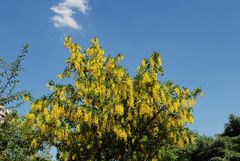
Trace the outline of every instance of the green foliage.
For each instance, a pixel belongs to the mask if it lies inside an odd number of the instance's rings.
[[[28,44],[24,45],[20,53],[17,57],[16,60],[10,63],[8,63],[2,58],[0,58],[0,105],[6,107],[9,105],[11,106],[8,108],[15,108],[20,106],[23,102],[21,98],[22,98],[25,96],[30,95],[30,93],[24,90],[22,91],[16,91],[16,88],[19,82],[19,81],[17,78],[19,74],[23,69],[22,62],[27,54],[28,54],[28,50],[29,46]]]
[[[28,149],[31,144],[30,138],[31,139],[34,133],[34,128],[31,129],[25,126],[21,126],[24,121],[17,113],[15,109],[21,105],[25,101],[27,101],[30,96],[30,93],[24,90],[22,91],[16,91],[16,88],[19,82],[18,77],[20,72],[23,71],[22,61],[23,61],[28,52],[29,45],[25,45],[18,56],[14,62],[10,63],[6,63],[5,59],[0,58],[0,115],[1,113],[0,120],[0,161],[7,161],[11,160],[16,161],[27,160],[31,159],[32,160],[50,160],[50,156],[49,151],[47,146],[43,144],[39,149]],[[12,110],[6,110],[6,107],[10,108]]]
[[[175,148],[177,147],[173,147],[163,146],[159,151],[159,153],[157,159],[163,161],[177,161],[178,157],[175,151]]]
[[[225,125],[225,129],[223,133],[224,134],[217,135],[216,138],[207,137],[203,136],[199,136],[198,135],[197,140],[195,145],[186,146],[188,147],[181,149],[179,149],[178,154],[179,158],[177,159],[180,161],[239,161],[240,159],[240,135],[239,130],[240,126],[239,121],[240,123],[240,118],[233,115],[229,115],[229,122]]]
[[[7,114],[4,118],[4,122],[0,123],[0,160],[3,161],[13,160],[14,161],[18,161],[30,159],[43,160],[50,160],[51,155],[49,153],[49,149],[47,152],[47,148],[50,148],[45,146],[44,146],[39,149],[43,152],[41,152],[41,157],[39,154],[38,156],[38,151],[29,148],[31,144],[30,138],[33,136],[34,131],[25,126],[21,126],[23,120],[16,113],[12,112],[13,113]]]
[[[220,135],[222,136],[229,136],[231,137],[240,135],[240,117],[237,117],[232,114],[229,116],[229,122],[225,125],[225,129],[223,133],[223,134]]]

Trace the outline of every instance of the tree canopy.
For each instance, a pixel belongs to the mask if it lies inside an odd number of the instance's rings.
[[[230,137],[239,136],[240,134],[240,117],[234,116],[236,115],[231,114],[229,117],[229,121],[225,126],[225,128],[223,134],[220,135],[224,136],[228,136]]]
[[[217,137],[212,137],[200,136],[198,135],[196,142],[196,144],[188,146],[184,149],[180,149],[180,153],[177,154],[178,158],[179,161],[239,161],[240,159],[240,132],[239,134],[240,123],[239,125],[240,117],[231,114],[229,117],[229,121],[228,122],[225,126],[224,132],[221,134],[215,136]]]
[[[92,44],[90,47],[83,51],[79,45],[72,42],[71,37],[66,37],[64,44],[65,48],[69,50],[70,55],[66,62],[67,65],[63,73],[57,76],[61,79],[69,80],[73,83],[65,84],[57,84],[51,80],[49,83],[49,88],[52,92],[38,99],[31,103],[31,110],[26,116],[26,125],[34,129],[33,138],[31,144],[31,149],[37,149],[42,143],[46,143],[57,148],[58,153],[57,158],[61,160],[150,160],[160,159],[161,155],[160,149],[167,144],[172,145],[183,146],[194,142],[194,137],[185,126],[193,121],[192,111],[197,97],[201,90],[197,88],[191,91],[187,88],[182,88],[170,81],[165,82],[161,82],[159,77],[163,75],[162,61],[159,53],[154,52],[149,59],[143,59],[140,65],[137,69],[137,73],[135,77],[131,78],[124,68],[119,64],[123,57],[121,53],[115,57],[104,57],[104,51],[96,38],[91,40]]]

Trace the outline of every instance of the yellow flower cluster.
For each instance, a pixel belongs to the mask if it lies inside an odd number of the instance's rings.
[[[32,125],[35,119],[35,115],[32,113],[30,113],[26,115],[26,119],[29,124]]]
[[[38,101],[33,103],[30,105],[32,111],[35,112],[41,110],[42,106],[43,106],[43,102],[42,101]]]
[[[37,140],[34,138],[32,141],[30,146],[35,149],[38,145]]]
[[[126,134],[125,130],[119,128],[115,126],[114,126],[113,130],[117,137],[126,141],[127,141],[127,132]]]
[[[125,114],[124,113],[124,109],[123,105],[117,105],[116,104],[115,109],[116,114],[121,115]]]
[[[139,111],[140,115],[148,114],[146,115],[151,116],[153,115],[153,110],[150,106],[145,103],[142,103],[140,106],[140,110]]]
[[[142,83],[145,84],[151,82],[151,79],[148,73],[144,73],[142,77]]]

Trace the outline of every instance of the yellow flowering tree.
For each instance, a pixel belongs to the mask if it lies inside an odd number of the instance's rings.
[[[56,147],[58,152],[57,158],[61,160],[145,160],[160,159],[160,149],[166,145],[175,145],[182,146],[194,142],[194,138],[188,131],[186,125],[193,122],[192,108],[201,89],[195,89],[192,91],[186,88],[181,88],[170,81],[164,83],[159,81],[159,77],[163,74],[161,59],[159,53],[153,53],[149,59],[142,60],[141,64],[137,69],[137,74],[135,78],[131,78],[124,68],[119,64],[123,57],[120,53],[115,57],[105,57],[104,52],[96,38],[92,39],[92,45],[84,51],[81,48],[78,44],[73,43],[71,37],[67,37],[64,43],[65,48],[69,50],[70,55],[66,62],[67,66],[62,74],[57,75],[61,79],[70,79],[69,84],[56,84],[51,81],[49,87],[52,93],[36,100],[31,105],[31,109],[26,118],[28,126],[32,126],[35,130],[35,138],[33,139],[31,148],[38,148],[43,142]]]

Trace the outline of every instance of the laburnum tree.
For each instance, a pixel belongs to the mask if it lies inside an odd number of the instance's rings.
[[[181,88],[170,81],[164,83],[159,80],[163,72],[161,59],[159,54],[154,52],[149,59],[142,60],[141,64],[137,69],[137,74],[133,79],[119,63],[124,57],[120,54],[115,57],[108,56],[106,58],[97,38],[91,39],[92,45],[84,51],[81,48],[78,44],[73,43],[71,37],[67,37],[64,43],[65,48],[69,50],[70,56],[66,61],[67,66],[63,72],[57,76],[61,79],[68,79],[75,83],[63,84],[56,84],[52,81],[49,82],[49,87],[52,92],[38,99],[31,103],[31,110],[26,116],[26,124],[35,130],[30,148],[37,149],[42,143],[46,143],[57,148],[57,159],[62,160],[161,160],[161,150],[163,146],[172,145],[183,146],[194,142],[194,138],[186,127],[186,125],[193,122],[192,110],[196,100],[197,95],[202,91],[198,88],[191,91],[186,88]]]

